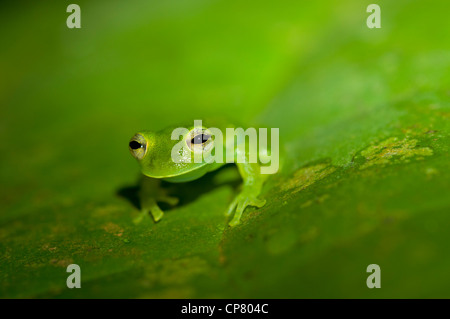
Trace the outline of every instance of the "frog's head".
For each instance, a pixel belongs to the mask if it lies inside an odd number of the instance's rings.
[[[204,127],[184,127],[173,126],[157,132],[147,131],[142,131],[135,134],[129,142],[129,149],[132,155],[138,160],[143,174],[155,178],[170,178],[188,175],[194,178],[203,175],[206,171],[204,168],[209,164],[212,157],[211,154],[214,144],[214,138],[209,130]],[[199,160],[198,155],[202,155]]]

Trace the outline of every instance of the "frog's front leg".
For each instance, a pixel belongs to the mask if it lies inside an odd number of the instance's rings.
[[[236,163],[239,171],[243,179],[242,191],[237,195],[228,208],[227,215],[231,215],[235,211],[233,218],[228,225],[235,226],[239,224],[241,216],[247,206],[255,206],[259,208],[263,207],[267,201],[258,198],[262,188],[266,175],[262,175],[260,172],[260,165],[257,163]]]
[[[141,208],[141,213],[132,221],[136,224],[140,223],[143,219],[148,217],[150,211],[154,221],[157,222],[164,216],[164,212],[160,208],[157,203],[158,201],[167,203],[173,206],[178,203],[178,198],[172,197],[167,195],[165,191],[161,186],[161,181],[157,179],[142,176],[139,193],[140,204]]]

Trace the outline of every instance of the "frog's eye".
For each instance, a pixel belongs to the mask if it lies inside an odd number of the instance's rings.
[[[144,147],[145,146],[137,141],[133,140],[129,143],[129,145],[130,149],[135,150],[139,149],[140,148]]]
[[[191,140],[191,144],[203,144],[207,142],[211,137],[211,135],[203,133],[202,133],[195,135]]]
[[[191,151],[201,150],[205,150],[209,149],[212,141],[212,137],[210,132],[206,129],[200,128],[193,128],[195,129],[191,130],[187,136],[186,141],[187,146],[188,146]]]
[[[140,134],[137,134],[130,140],[129,145],[129,149],[131,153],[136,159],[140,160],[145,156],[147,148],[147,142],[144,137]]]

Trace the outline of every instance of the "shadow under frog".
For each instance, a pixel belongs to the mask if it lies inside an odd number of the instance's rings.
[[[195,201],[199,197],[216,189],[225,185],[231,186],[236,192],[242,182],[241,178],[236,167],[232,165],[225,165],[217,170],[206,174],[200,179],[188,182],[180,183],[170,183],[160,179],[158,187],[163,189],[167,196],[177,198],[178,200],[175,206],[162,201],[157,203],[163,211],[169,211],[188,204]],[[118,189],[117,195],[128,200],[138,211],[142,209],[139,194],[142,183],[141,182],[141,178],[148,178],[141,175],[134,186],[125,186]],[[208,188],[204,186],[208,184]]]

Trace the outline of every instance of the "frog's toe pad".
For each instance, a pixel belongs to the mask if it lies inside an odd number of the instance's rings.
[[[254,206],[259,208],[263,207],[266,203],[266,202],[265,198],[264,200],[262,199],[254,198],[254,200],[248,204],[251,206]]]
[[[151,213],[155,222],[157,222],[163,218],[164,214],[162,210],[158,207],[156,207],[151,209]]]
[[[230,204],[228,211],[226,213],[227,216],[231,215],[231,214],[235,209],[235,213],[233,218],[228,225],[232,226],[236,226],[240,223],[240,219],[243,212],[247,206],[254,206],[259,208],[263,207],[266,203],[266,200],[258,199],[257,197],[239,196]]]
[[[245,197],[247,198],[242,198],[237,204],[236,212],[242,213],[248,205],[249,206],[253,206],[259,208],[263,207],[266,203],[266,200],[255,198],[257,197]]]
[[[140,223],[146,219],[149,219],[149,213],[151,212],[154,222],[158,222],[164,215],[164,213],[159,208],[155,209],[153,208],[151,209],[141,209],[141,210],[140,214],[133,219],[132,222],[136,225],[140,224]]]

